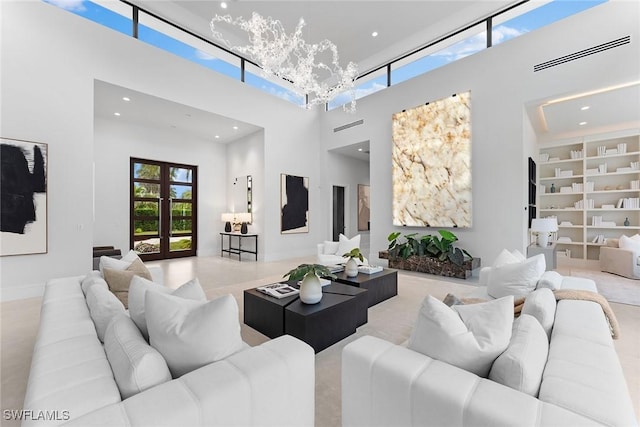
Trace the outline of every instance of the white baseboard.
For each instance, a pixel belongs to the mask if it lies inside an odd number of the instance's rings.
[[[35,284],[31,284],[16,286],[8,286],[0,288],[0,302],[9,301],[30,298],[37,297],[41,297],[44,293],[45,283],[39,283]]]

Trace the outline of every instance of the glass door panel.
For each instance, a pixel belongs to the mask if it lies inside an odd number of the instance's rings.
[[[196,189],[197,167],[140,159],[131,159],[131,246],[144,260],[161,259],[182,256],[192,256],[196,254],[197,194]]]

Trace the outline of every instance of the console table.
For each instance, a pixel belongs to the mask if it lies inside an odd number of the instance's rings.
[[[221,240],[221,256],[224,256],[225,252],[231,254],[237,254],[239,257],[239,261],[241,261],[242,253],[247,253],[255,255],[255,258],[257,262],[258,248],[258,234],[244,234],[236,232],[220,232]],[[242,244],[244,238],[253,239],[255,244],[255,250],[243,248]],[[232,238],[236,238],[237,236],[238,243],[237,247],[232,246]],[[227,237],[227,245],[225,248],[225,237]]]

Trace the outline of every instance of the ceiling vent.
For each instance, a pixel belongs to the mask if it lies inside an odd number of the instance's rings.
[[[600,45],[599,45],[586,49],[567,55],[548,61],[538,64],[534,66],[534,72],[536,72],[575,60],[611,49],[631,43],[631,36],[626,36]]]
[[[335,128],[333,129],[334,133],[342,131],[346,129],[360,125],[364,124],[364,120],[362,119],[346,124]]]

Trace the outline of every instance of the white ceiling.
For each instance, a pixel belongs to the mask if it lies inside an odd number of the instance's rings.
[[[142,0],[132,0],[133,3],[213,41],[210,28],[210,20],[217,14],[249,19],[253,11],[280,20],[288,32],[293,32],[301,16],[307,22],[302,35],[307,43],[317,43],[324,39],[330,40],[338,47],[340,62],[343,67],[350,61],[358,63],[360,74],[383,64],[427,43],[505,8],[519,0],[470,1],[466,0],[380,1],[353,0],[349,1],[310,0],[262,1],[227,0],[227,9],[220,8],[220,1],[203,1],[181,0],[174,1]],[[227,40],[234,41],[245,37],[239,33],[232,34],[226,33]],[[375,31],[380,34],[375,38],[370,35]]]
[[[165,18],[204,37],[210,38],[209,22],[215,14],[250,17],[252,11],[281,20],[288,31],[293,30],[300,17],[304,17],[306,24],[303,37],[309,42],[318,42],[326,37],[337,45],[343,67],[348,61],[357,62],[361,73],[398,57],[444,35],[505,8],[517,1],[511,0],[474,1],[459,0],[437,1],[370,1],[362,0],[340,1],[319,0],[311,1],[256,1],[230,0],[228,9],[221,9],[219,1],[163,0],[132,0],[134,4]],[[226,143],[259,130],[259,127],[98,81],[96,85],[95,108],[98,116],[133,122],[153,127],[178,129],[198,137]],[[537,135],[542,140],[569,137],[596,131],[615,124],[640,121],[640,89],[637,85],[595,94],[566,94],[562,96],[581,96],[550,104],[551,99],[540,99],[526,106]],[[368,141],[356,143],[333,151],[368,161]],[[123,95],[132,98],[128,104],[122,101]],[[578,109],[584,105],[591,105],[586,112]],[[380,34],[375,38],[371,36],[373,30]],[[118,117],[112,116],[117,110],[122,114]],[[236,36],[229,34],[229,40],[236,40]],[[587,121],[587,125],[579,126],[580,121]],[[217,134],[219,139],[212,138]]]
[[[257,126],[191,107],[101,81],[95,81],[94,115],[98,117],[130,123],[163,130],[178,132],[197,138],[222,143],[228,143],[263,129]],[[130,101],[123,100],[124,96],[130,99]],[[117,117],[115,113],[121,114]]]
[[[540,141],[544,142],[612,131],[623,127],[640,126],[640,81],[635,81],[613,86],[606,86],[595,88],[587,92],[567,94],[553,98],[534,101],[526,107],[535,131]]]

